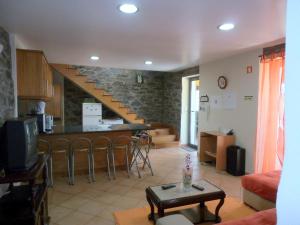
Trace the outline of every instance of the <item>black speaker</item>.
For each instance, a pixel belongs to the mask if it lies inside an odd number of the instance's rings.
[[[227,147],[227,172],[235,176],[240,176],[245,175],[245,149],[235,145],[234,145]]]

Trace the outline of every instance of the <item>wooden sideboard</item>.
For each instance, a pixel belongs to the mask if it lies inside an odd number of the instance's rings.
[[[235,136],[233,135],[228,135],[218,132],[213,131],[209,132],[201,132],[200,135],[200,147],[199,151],[200,162],[216,161],[216,169],[220,171],[221,170],[226,170],[226,150],[228,146],[236,144],[235,143]]]

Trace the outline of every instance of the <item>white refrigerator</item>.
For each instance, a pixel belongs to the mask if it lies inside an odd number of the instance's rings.
[[[82,106],[82,125],[85,126],[98,126],[103,124],[102,119],[102,104],[100,103],[83,103]]]

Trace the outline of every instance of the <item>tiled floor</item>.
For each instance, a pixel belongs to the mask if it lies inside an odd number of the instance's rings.
[[[181,181],[182,169],[184,162],[184,158],[187,152],[178,148],[166,148],[152,151],[150,156],[154,173],[152,177],[148,169],[142,172],[142,179],[138,178],[134,171],[129,179],[124,171],[117,171],[117,179],[109,181],[105,173],[97,174],[95,183],[88,183],[86,176],[77,176],[75,182],[75,186],[69,186],[64,178],[55,178],[54,188],[49,188],[49,210],[52,225],[113,225],[114,221],[112,215],[113,211],[148,205],[145,199],[145,188],[150,185]],[[193,161],[193,180],[203,178],[207,179],[222,188],[228,196],[240,197],[240,179],[224,173],[216,173],[214,167],[200,165],[197,158],[197,152],[191,153]]]

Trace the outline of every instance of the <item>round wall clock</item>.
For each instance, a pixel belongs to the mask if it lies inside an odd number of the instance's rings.
[[[218,79],[218,87],[221,89],[225,89],[227,85],[227,78],[224,76],[219,76]]]

